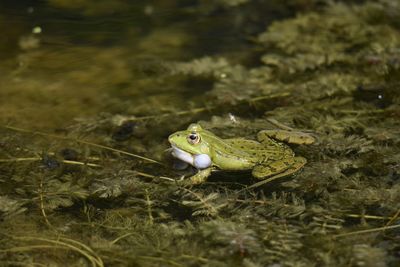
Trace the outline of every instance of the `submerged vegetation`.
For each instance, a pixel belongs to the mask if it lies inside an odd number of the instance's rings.
[[[140,4],[127,7],[125,1],[102,1],[100,6],[90,1],[71,1],[51,0],[48,4],[85,17],[108,16],[106,3],[114,2],[115,12],[144,12],[142,28],[125,28],[119,32],[128,44],[106,46],[107,41],[114,42],[117,38],[91,35],[84,38],[88,42],[100,42],[97,46],[83,45],[73,40],[63,40],[71,45],[52,50],[49,44],[60,42],[61,36],[27,36],[23,38],[37,38],[35,45],[3,57],[0,98],[0,266],[268,266],[272,267],[323,266],[395,267],[400,260],[400,6],[396,1],[384,0],[351,4],[329,1],[289,1],[283,6],[277,1],[199,1],[196,5],[183,7],[173,1],[160,1],[159,6]],[[307,158],[308,163],[299,174],[252,187],[257,181],[248,173],[215,172],[204,185],[186,186],[176,182],[189,172],[174,170],[166,152],[168,135],[195,121],[223,138],[239,137],[254,138],[259,130],[276,128],[301,130],[315,136],[317,143],[309,146],[291,146],[297,155]],[[207,45],[195,47],[198,40],[213,23],[218,31],[227,26],[217,18],[221,15],[226,19],[236,19],[230,30],[243,41],[226,49],[215,44],[209,52],[198,52]],[[177,27],[165,26],[157,11],[179,7]],[[260,14],[271,9],[281,15],[272,23]],[[201,26],[187,24],[186,17],[196,18]],[[289,12],[293,6],[300,12]],[[173,21],[172,16],[163,19]]]

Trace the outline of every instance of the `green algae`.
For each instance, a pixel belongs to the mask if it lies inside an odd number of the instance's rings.
[[[118,33],[127,38],[117,46],[77,45],[55,49],[41,42],[39,46],[19,51],[16,58],[11,57],[2,64],[0,110],[0,264],[6,266],[338,266],[396,266],[399,260],[399,242],[400,190],[399,186],[400,138],[399,108],[400,40],[398,20],[399,6],[389,0],[355,5],[313,1],[292,1],[288,5],[270,6],[274,10],[295,6],[301,11],[288,18],[277,20],[251,37],[252,43],[237,43],[237,55],[230,50],[192,56],[189,47],[197,54],[202,44],[194,48],[197,36],[191,27],[201,27],[179,20],[175,25],[171,15],[166,18],[164,28],[160,17],[154,18],[149,7],[143,4],[127,10],[146,10],[148,18],[141,23],[150,32],[142,35],[129,25]],[[243,136],[252,139],[259,130],[289,127],[311,133],[318,139],[316,145],[292,147],[296,153],[307,158],[308,163],[300,174],[246,190],[256,182],[248,173],[214,173],[206,184],[185,188],[175,181],[190,172],[173,170],[166,152],[168,135],[194,121],[225,138]],[[210,12],[204,18],[206,2],[180,9],[176,17],[195,16],[211,23],[223,23],[212,15],[222,7],[229,19],[233,13],[240,14],[244,21],[257,18],[252,24],[266,25],[259,14],[245,13],[269,4],[246,1],[221,1],[209,7]],[[92,1],[50,2],[54,5],[93,17],[105,15],[104,7],[93,7]],[[180,5],[162,2],[152,7],[155,12]],[[118,0],[115,12],[123,12],[126,3]],[[59,36],[44,36],[42,40],[58,40]]]

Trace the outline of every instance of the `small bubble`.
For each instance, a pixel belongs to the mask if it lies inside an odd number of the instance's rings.
[[[42,28],[40,26],[36,26],[32,29],[32,33],[34,34],[38,34],[42,33]]]

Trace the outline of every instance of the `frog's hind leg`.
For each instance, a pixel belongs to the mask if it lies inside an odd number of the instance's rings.
[[[257,137],[257,141],[261,143],[267,143],[274,142],[273,137],[271,135],[269,130],[263,130],[259,132],[258,131]]]
[[[309,134],[297,131],[279,130],[262,130],[257,134],[257,138],[259,142],[267,142],[272,139],[270,138],[277,140],[285,142],[290,144],[309,145],[315,143],[316,140],[315,137]]]
[[[296,172],[302,168],[306,164],[307,160],[302,157],[293,157],[289,158],[272,162],[266,162],[256,166],[253,168],[252,173],[253,177],[260,179],[265,179],[265,178],[277,175],[277,176],[282,177],[290,175]]]

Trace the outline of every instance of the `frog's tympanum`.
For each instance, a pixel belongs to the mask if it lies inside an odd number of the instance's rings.
[[[285,144],[279,142],[272,139],[281,137],[286,141],[298,140],[300,143],[307,144],[312,142],[306,140],[301,134],[298,138],[291,136],[289,131],[286,135],[272,131],[264,130],[259,132],[257,136],[257,141],[242,138],[222,139],[211,132],[202,128],[199,124],[191,124],[187,130],[176,132],[169,136],[169,141],[172,147],[172,155],[177,158],[193,166],[200,171],[189,179],[192,184],[198,184],[204,182],[211,173],[213,168],[230,171],[248,170],[252,170],[252,175],[256,178],[263,179],[278,175],[281,177],[290,175],[299,170],[306,164],[306,159],[302,157],[296,157],[291,149]]]

